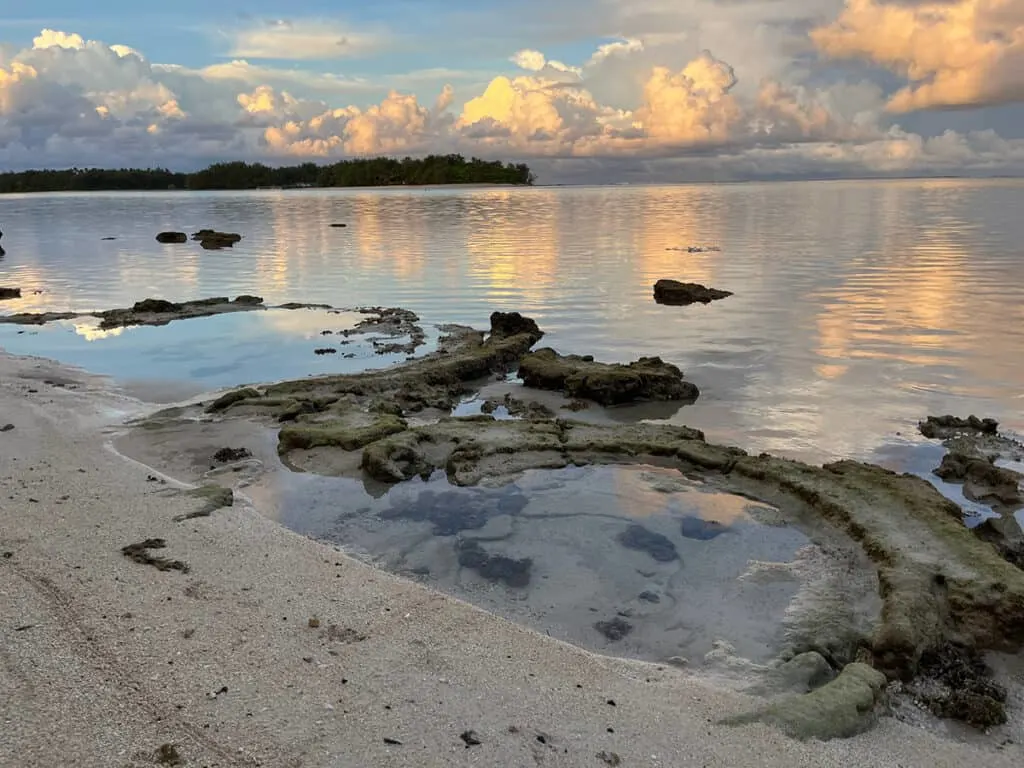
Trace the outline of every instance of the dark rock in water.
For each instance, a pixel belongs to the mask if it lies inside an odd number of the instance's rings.
[[[686,305],[696,303],[701,303],[705,304],[731,296],[732,292],[707,287],[694,283],[687,283],[669,279],[659,279],[654,286],[654,298],[657,303],[671,305]]]
[[[664,535],[651,531],[638,524],[633,524],[617,536],[619,543],[628,548],[643,551],[659,562],[670,562],[679,558],[675,544]]]
[[[593,625],[596,630],[602,634],[609,640],[613,642],[618,642],[627,636],[633,629],[633,625],[618,616],[610,620],[597,622]]]
[[[346,228],[348,224],[342,223],[333,223],[329,226],[332,228]]]
[[[231,463],[252,457],[252,453],[246,448],[234,448],[226,447],[216,451],[213,457],[214,461],[220,463]]]
[[[264,304],[264,299],[261,297],[253,295],[240,295],[234,299],[233,303],[254,306]]]
[[[543,337],[543,333],[533,319],[525,317],[518,312],[496,312],[491,313],[490,319],[492,336],[503,338],[524,334],[535,336],[537,340]]]
[[[491,517],[501,514],[517,515],[529,502],[522,494],[513,494],[496,497],[493,493],[444,491],[440,493],[428,490],[421,493],[410,503],[393,507],[380,513],[382,519],[402,519],[418,522],[432,523],[434,536],[453,536],[463,531],[482,529]]]
[[[147,298],[134,304],[131,311],[138,313],[145,313],[162,314],[178,312],[181,308],[181,304],[176,303],[161,299]]]
[[[502,582],[513,588],[523,588],[529,584],[532,565],[532,558],[516,559],[488,553],[478,542],[470,540],[462,540],[456,546],[460,566],[476,571],[479,575],[491,582]]]
[[[526,355],[520,361],[519,374],[526,386],[539,389],[559,391],[571,398],[583,398],[595,401],[603,405],[615,405],[643,399],[658,401],[695,401],[700,394],[696,386],[683,380],[683,373],[679,368],[656,357],[645,357],[627,365],[599,363],[576,355],[563,356],[548,347]]]
[[[337,350],[333,348],[318,348],[314,350],[315,354],[319,356],[331,354],[336,354]]]
[[[1018,504],[1024,502],[1019,489],[1020,476],[1014,471],[998,467],[985,458],[950,452],[944,456],[939,467],[934,470],[934,474],[947,481],[964,481],[966,495],[977,500],[992,498],[1007,504]]]
[[[117,239],[116,237],[105,237],[101,238],[101,241],[113,241]]]
[[[997,434],[998,428],[998,422],[990,418],[981,419],[973,415],[965,419],[960,418],[950,415],[930,416],[924,421],[919,423],[919,429],[922,435],[931,439],[946,439],[960,433],[970,432],[993,435]]]
[[[1024,533],[1013,515],[1005,514],[1001,517],[987,519],[972,529],[975,535],[992,545],[1003,558],[1019,568],[1024,569]]]
[[[654,604],[660,603],[661,599],[659,595],[651,591],[644,591],[638,595],[638,599],[642,601]]]
[[[16,288],[0,287],[0,300],[21,298],[22,294],[20,288]]]
[[[184,232],[177,232],[169,231],[156,234],[156,240],[161,243],[168,244],[173,244],[186,243],[188,238]]]
[[[979,728],[986,728],[1005,723],[1007,719],[1005,708],[1007,696],[1006,690],[992,679],[992,672],[977,650],[949,643],[941,647],[927,651],[922,655],[918,669],[920,678],[934,684],[925,690],[916,693],[938,717],[957,719]],[[939,691],[934,690],[935,684],[939,686]]]
[[[11,423],[8,423],[0,427],[0,432],[7,432],[15,430],[15,425]]]
[[[722,524],[716,521],[709,521],[696,517],[684,517],[681,522],[681,535],[687,538],[699,540],[711,540],[728,531],[729,527]]]
[[[243,238],[240,234],[234,233],[221,232],[210,229],[202,229],[192,235],[192,239],[199,242],[204,249],[218,249],[232,246]]]

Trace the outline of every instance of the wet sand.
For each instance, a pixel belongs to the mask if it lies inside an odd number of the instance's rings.
[[[865,735],[823,743],[794,741],[768,725],[723,726],[720,719],[752,709],[758,700],[710,684],[681,669],[600,656],[557,641],[345,556],[330,547],[289,532],[241,500],[202,519],[174,520],[203,506],[171,478],[103,448],[124,419],[143,412],[140,403],[110,390],[104,381],[39,360],[1,356],[0,361],[0,423],[15,426],[0,435],[0,469],[6,494],[0,512],[0,732],[0,764],[21,766],[84,765],[150,766],[177,753],[192,766],[510,766],[907,766],[1020,765],[1021,748],[980,737],[960,743],[886,717]],[[147,551],[187,564],[187,571],[158,569],[123,557],[123,546],[163,538],[167,547]]]

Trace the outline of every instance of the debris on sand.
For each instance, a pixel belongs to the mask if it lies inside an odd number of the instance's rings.
[[[617,535],[617,539],[624,547],[645,552],[657,562],[671,562],[679,558],[675,544],[664,535],[654,532],[638,524],[630,524],[626,530]]]
[[[186,761],[180,754],[175,744],[165,743],[160,746],[155,752],[153,760],[159,765],[172,766],[182,766],[186,765]]]
[[[187,242],[187,235],[183,232],[168,231],[166,232],[161,232],[156,235],[156,240],[161,243],[166,244],[178,244]]]
[[[654,297],[656,302],[660,304],[682,306],[697,303],[707,304],[713,301],[723,299],[733,295],[733,292],[711,288],[695,283],[682,282],[671,279],[659,279],[654,286]]]
[[[671,401],[695,401],[699,395],[697,387],[683,379],[683,373],[679,368],[656,357],[645,357],[627,365],[596,362],[591,356],[561,355],[548,347],[522,356],[518,372],[527,387],[562,392],[567,398],[592,400],[606,406],[621,404],[638,400]]]
[[[189,566],[181,560],[172,560],[150,554],[150,550],[167,548],[166,540],[159,538],[152,538],[135,544],[127,545],[122,548],[122,554],[137,563],[152,566],[162,571],[175,570],[185,573],[189,573]]]
[[[482,741],[476,732],[472,730],[466,730],[460,736],[461,740],[464,742],[467,748],[474,746],[482,745]]]
[[[22,293],[21,288],[0,287],[0,300],[15,299],[22,298]]]

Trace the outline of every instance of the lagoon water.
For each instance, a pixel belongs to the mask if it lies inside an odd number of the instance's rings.
[[[151,296],[177,300],[255,292],[271,302],[321,302],[341,307],[380,305],[408,307],[429,323],[461,322],[484,327],[492,309],[519,310],[536,318],[555,348],[617,362],[655,354],[680,365],[703,392],[698,404],[681,409],[671,420],[703,428],[712,438],[806,459],[869,455],[929,412],[974,412],[998,418],[1009,428],[1024,431],[1024,181],[906,180],[635,187],[489,188],[58,194],[0,197],[0,223],[8,256],[0,260],[0,285],[22,286],[24,298],[0,304],[2,312],[111,308]],[[310,313],[270,312],[122,331],[118,336],[101,336],[92,323],[68,323],[37,329],[0,327],[0,345],[12,352],[47,355],[123,379],[172,379],[207,388],[351,368],[354,361],[313,356],[327,319]],[[707,306],[667,307],[653,303],[650,285],[661,276],[693,281],[733,291],[735,296]],[[216,251],[154,242],[159,230],[205,227],[238,231],[246,237],[235,249]],[[720,249],[689,254],[689,245]]]
[[[456,322],[485,328],[491,310],[518,310],[537,319],[555,349],[619,362],[653,354],[679,365],[703,392],[694,406],[612,410],[613,419],[659,418],[703,429],[710,439],[815,462],[850,456],[921,474],[972,511],[959,489],[932,476],[943,450],[916,435],[916,421],[934,412],[994,416],[1012,433],[1024,430],[1024,181],[823,182],[659,187],[527,188],[449,188],[218,193],[64,194],[0,197],[0,222],[7,254],[0,262],[0,285],[22,287],[23,298],[0,304],[1,312],[85,311],[127,306],[147,296],[176,300],[258,293],[270,304],[313,301],[338,307],[397,306],[417,311],[428,330],[428,350],[441,324]],[[796,527],[763,525],[746,499],[668,483],[652,468],[599,468],[530,474],[503,490],[453,489],[441,478],[397,487],[384,496],[368,495],[357,482],[290,473],[279,467],[246,489],[252,499],[292,529],[324,539],[556,636],[604,651],[651,658],[704,656],[724,636],[744,658],[767,661],[792,631],[784,616],[819,552]],[[55,357],[171,401],[212,388],[398,363],[405,355],[379,356],[364,336],[343,347],[335,332],[352,326],[354,316],[318,310],[265,310],[104,333],[93,318],[33,327],[0,325],[0,345],[11,352]],[[736,294],[707,306],[661,307],[652,299],[652,284],[662,276],[703,283]],[[158,245],[155,232],[204,227],[241,232],[245,238],[233,249],[205,252],[196,244]],[[622,537],[639,524],[658,547],[671,540],[675,555],[665,560],[623,544]],[[758,561],[789,563],[780,581],[756,579]],[[276,466],[275,436],[269,431],[250,448],[264,450],[263,467]],[[636,625],[626,638],[613,639],[595,630],[598,622]],[[510,571],[480,576],[494,553]],[[846,578],[857,594],[873,595],[872,586]],[[324,345],[338,347],[337,355],[314,355]],[[866,605],[856,620],[866,620],[877,606]]]

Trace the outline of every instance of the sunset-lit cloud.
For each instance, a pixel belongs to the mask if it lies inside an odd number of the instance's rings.
[[[541,28],[501,5],[480,32],[494,50],[482,52],[463,17],[443,15],[393,27],[331,19],[247,20],[236,26],[204,30],[216,55],[180,60],[155,55],[139,40],[98,41],[55,24],[0,46],[0,167],[132,164],[191,168],[220,160],[243,159],[277,163],[383,154],[459,153],[531,163],[541,181],[737,178],[814,175],[1024,172],[1024,4],[1013,0],[687,0],[567,0],[551,10]],[[443,46],[428,37],[443,28],[452,32]],[[961,107],[955,118],[936,108]]]
[[[812,31],[812,39],[824,54],[838,58],[860,58],[890,69],[905,77],[910,83],[890,96],[887,108],[896,112],[942,107],[978,106],[1024,100],[1024,3],[1019,0],[946,0],[895,3],[882,0],[847,0],[846,7],[836,21]]]

